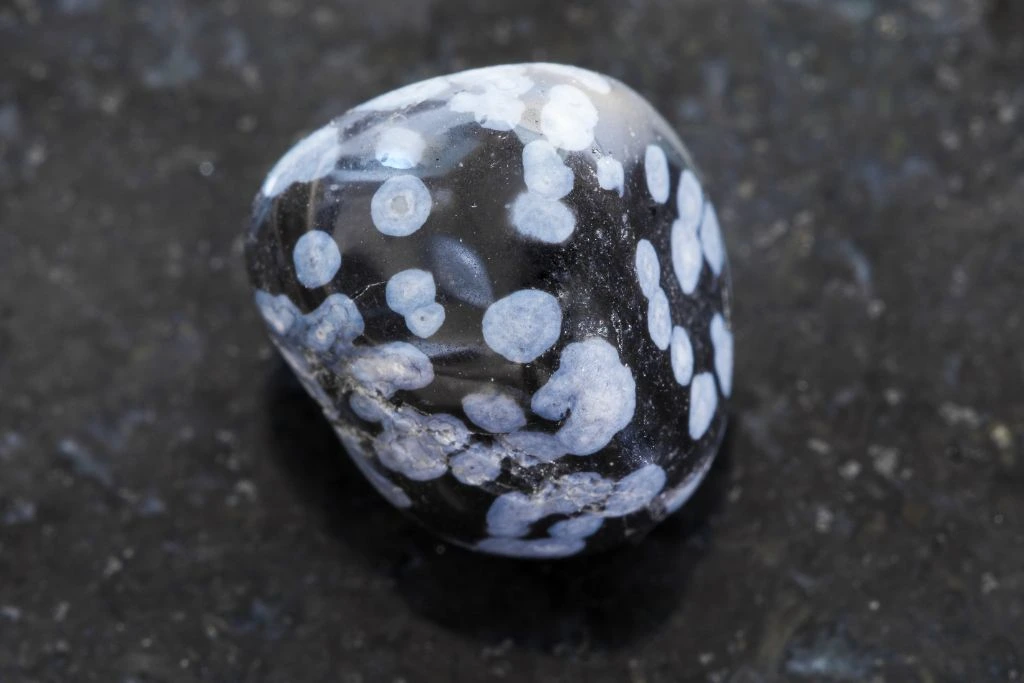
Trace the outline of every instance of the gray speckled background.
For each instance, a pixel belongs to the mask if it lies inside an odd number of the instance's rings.
[[[0,4],[0,676],[7,682],[385,682],[576,681],[648,683],[809,681],[980,682],[1024,679],[1024,6],[1014,0],[630,0],[590,2],[391,0],[377,2],[121,0],[16,0]],[[733,264],[738,361],[733,425],[720,463],[694,503],[634,549],[560,564],[523,564],[478,557],[439,545],[386,506],[343,459],[328,427],[274,359],[249,296],[239,251],[249,203],[266,170],[301,131],[391,86],[471,66],[536,58],[575,63],[615,75],[649,97],[677,127],[712,182]]]

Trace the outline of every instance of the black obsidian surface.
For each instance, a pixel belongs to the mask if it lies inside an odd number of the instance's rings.
[[[356,465],[389,501],[449,540],[482,551],[518,557],[565,557],[639,536],[690,498],[710,468],[725,428],[725,401],[732,388],[733,339],[729,326],[728,274],[719,220],[676,134],[641,96],[610,77],[562,64],[497,65],[411,84],[356,107],[300,141],[272,168],[257,197],[245,249],[256,300],[273,340],[311,395],[318,400]]]

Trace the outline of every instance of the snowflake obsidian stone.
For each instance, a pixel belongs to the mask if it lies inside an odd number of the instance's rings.
[[[725,429],[724,401],[731,391],[733,355],[726,257],[716,214],[680,140],[644,99],[614,79],[577,68],[550,64],[524,64],[479,69],[410,85],[360,105],[299,142],[273,168],[256,199],[246,252],[256,303],[278,348],[332,423],[350,456],[381,494],[443,537],[480,551],[520,557],[558,557],[599,549],[644,532],[687,501],[709,469]]]

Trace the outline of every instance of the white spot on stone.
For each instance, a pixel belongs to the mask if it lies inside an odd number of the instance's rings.
[[[581,151],[588,148],[594,140],[594,128],[598,121],[598,112],[587,95],[574,86],[559,84],[550,89],[548,102],[541,109],[541,131],[555,147],[573,151]]]
[[[270,199],[284,191],[294,183],[308,183],[325,175],[335,165],[341,154],[341,149],[338,128],[332,124],[328,124],[307,136],[290,149],[271,170],[262,186],[261,193]]]
[[[523,410],[510,395],[497,390],[487,390],[469,394],[462,399],[462,406],[465,413],[473,423],[486,430],[493,433],[502,433],[511,432],[525,426],[526,420]]]
[[[571,192],[574,182],[574,176],[572,170],[566,166],[558,152],[552,144],[546,140],[540,139],[528,143],[523,149],[522,156],[524,172],[524,180],[529,191],[553,199],[559,199]]]
[[[385,235],[398,237],[411,235],[422,227],[431,213],[432,201],[429,191],[420,179],[411,175],[399,175],[391,178],[384,182],[376,192],[371,201],[371,217],[377,229]]]
[[[692,379],[694,367],[694,355],[692,345],[688,333],[683,327],[675,326],[672,330],[670,345],[670,357],[673,374],[677,383],[683,386],[688,385]]]
[[[657,203],[665,203],[669,197],[670,187],[670,180],[668,162],[662,147],[655,145],[647,145],[644,162],[647,186],[650,194]]]
[[[582,539],[598,532],[605,518],[626,516],[647,507],[663,489],[666,476],[661,467],[649,463],[617,481],[609,480],[594,472],[577,472],[544,481],[536,491],[529,495],[518,491],[503,494],[494,500],[486,516],[488,535],[500,538],[520,538],[529,535],[533,524],[551,515],[564,515],[570,517],[549,526],[548,532],[551,537],[563,539]]]
[[[571,209],[561,202],[532,192],[526,192],[518,196],[511,208],[510,221],[519,233],[526,237],[547,243],[562,243],[571,236],[575,229],[576,219]]]
[[[378,137],[375,150],[375,157],[383,166],[402,170],[411,169],[420,163],[426,144],[422,134],[401,126],[385,129]]]
[[[651,339],[660,350],[668,349],[672,328],[671,312],[668,299],[664,289],[658,287],[649,301],[648,308],[648,328]]]
[[[351,299],[340,293],[333,293],[322,302],[319,307],[305,316],[307,324],[305,344],[316,351],[325,352],[339,344],[347,347],[357,337],[363,334],[364,322],[359,310]]]
[[[683,228],[691,232],[696,233],[700,224],[703,212],[703,191],[698,180],[693,172],[688,169],[682,172],[677,187],[677,208],[679,213],[678,220]]]
[[[404,342],[390,342],[376,346],[357,347],[355,357],[350,361],[349,371],[354,379],[361,383],[365,390],[374,391],[387,399],[400,390],[415,390],[428,386],[434,379],[433,368],[429,358],[414,346]]]
[[[562,315],[557,298],[540,290],[527,289],[518,291],[503,298],[488,307],[483,317],[482,328],[484,340],[492,350],[513,362],[522,363],[530,362],[550,348],[558,340],[561,331]]]
[[[436,296],[435,282],[431,273],[420,269],[408,269],[395,274],[389,280],[385,289],[385,298],[390,309],[399,314],[405,316],[419,308],[433,303]]]
[[[412,502],[408,495],[398,486],[378,471],[370,462],[370,455],[359,439],[337,427],[336,431],[343,445],[351,459],[363,475],[378,492],[395,507],[403,509],[411,506]]]
[[[420,104],[428,100],[433,99],[449,88],[449,83],[446,77],[437,77],[411,84],[386,93],[368,101],[354,108],[354,111],[384,111],[400,109]]]
[[[638,282],[644,296],[648,299],[652,297],[659,288],[660,282],[660,263],[656,252],[650,241],[643,239],[638,242],[635,259],[635,266]]]
[[[597,515],[589,515],[585,514],[578,517],[571,518],[560,521],[552,525],[548,530],[548,534],[552,537],[566,539],[579,539],[586,538],[593,535],[600,529],[604,522],[604,518]]]
[[[721,274],[725,260],[725,252],[721,234],[720,227],[716,212],[712,205],[709,201],[705,206],[705,211],[700,230],[700,238],[705,258],[716,276]]]
[[[492,286],[484,262],[472,249],[451,237],[439,236],[431,241],[430,248],[431,264],[439,286],[450,296],[473,306],[486,307],[494,301]]]
[[[666,475],[663,469],[655,464],[647,464],[615,483],[613,491],[604,504],[604,515],[616,517],[628,515],[646,507],[663,490],[666,479]]]
[[[703,261],[703,257],[700,242],[696,232],[690,229],[680,220],[676,220],[673,224],[671,230],[671,254],[673,267],[676,277],[683,292],[688,295],[693,294],[699,282]]]
[[[709,472],[714,461],[714,457],[707,457],[696,470],[687,475],[682,482],[662,495],[661,499],[666,511],[666,515],[676,512],[692,497]]]
[[[428,271],[417,269],[410,269],[399,272],[390,278],[385,289],[385,295],[388,306],[397,313],[404,316],[407,327],[414,334],[422,338],[429,338],[441,327],[445,319],[445,309],[439,304],[434,302],[436,289],[433,277]]]
[[[437,303],[432,303],[418,308],[404,318],[408,328],[412,333],[421,338],[429,338],[438,331],[443,324],[445,319],[445,310],[441,304]]]
[[[496,479],[501,474],[501,455],[492,448],[481,444],[474,444],[463,452],[451,458],[450,463],[451,472],[456,479],[465,485],[478,486]]]
[[[705,372],[696,375],[692,381],[690,396],[689,417],[689,433],[692,439],[697,440],[704,436],[711,423],[717,408],[718,396],[714,379],[710,373]]]
[[[490,536],[519,537],[527,535],[533,523],[549,515],[557,514],[572,515],[589,506],[593,506],[604,502],[613,491],[613,484],[594,472],[565,474],[554,480],[546,481],[537,492],[530,496],[518,491],[504,494],[495,499],[487,513],[487,528]]]
[[[559,367],[546,384],[533,395],[531,409],[538,415],[549,420],[566,420],[556,436],[569,453],[588,456],[606,446],[617,433],[629,424],[635,412],[636,385],[630,369],[621,363],[614,347],[605,340],[596,338],[570,344],[562,351]]]
[[[304,233],[296,243],[293,253],[294,264],[297,278],[302,285],[310,289],[320,287],[329,283],[337,273],[341,265],[342,257],[337,245],[331,236],[326,232],[318,230],[314,230]]]
[[[716,313],[710,324],[710,335],[714,350],[714,363],[722,393],[726,397],[730,396],[732,383],[734,350],[734,340],[732,332],[728,330],[724,318],[720,313]]]
[[[257,290],[254,296],[256,304],[263,318],[273,333],[279,336],[285,336],[300,318],[301,314],[285,293],[274,296],[263,290]]]
[[[444,475],[448,469],[448,456],[464,448],[468,442],[469,432],[460,420],[448,414],[426,415],[406,406],[385,418],[383,431],[374,439],[374,449],[382,465],[415,481],[427,481]]]
[[[353,413],[359,418],[369,422],[381,422],[387,414],[384,405],[380,399],[376,397],[372,397],[365,394],[353,392],[349,399],[349,405]]]
[[[531,65],[533,68],[576,80],[581,85],[599,94],[608,94],[611,90],[611,83],[602,75],[596,72],[573,66],[553,63],[537,63]]]
[[[473,114],[475,119],[482,127],[499,131],[509,131],[517,126],[526,107],[520,97],[533,87],[533,82],[525,76],[523,68],[515,66],[498,66],[468,71],[449,77],[455,82],[472,90],[459,92],[450,99],[449,107],[453,112]]]
[[[585,546],[585,541],[578,538],[548,538],[530,539],[508,538],[487,538],[480,541],[477,545],[477,549],[493,554],[512,557],[535,559],[550,559],[566,557],[579,553]]]
[[[600,187],[605,190],[616,190],[621,198],[624,194],[624,182],[625,178],[623,166],[621,162],[610,156],[602,156],[597,161],[597,178]]]

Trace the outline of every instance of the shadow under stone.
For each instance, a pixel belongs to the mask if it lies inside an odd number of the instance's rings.
[[[683,510],[661,523],[643,539],[603,553],[553,561],[514,560],[474,553],[438,540],[386,503],[368,484],[345,453],[317,404],[307,395],[282,362],[267,382],[267,404],[274,459],[300,497],[320,515],[331,534],[354,551],[372,570],[393,579],[397,591],[413,611],[447,629],[493,645],[505,644],[543,651],[616,650],[655,630],[676,611],[685,595],[689,576],[714,541],[706,519],[721,507],[728,483],[731,443],[729,433],[705,482]]]

